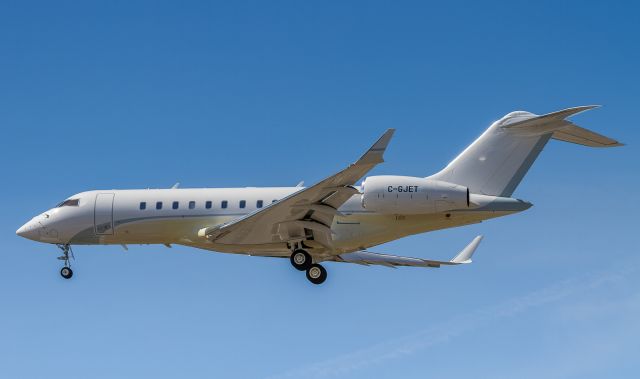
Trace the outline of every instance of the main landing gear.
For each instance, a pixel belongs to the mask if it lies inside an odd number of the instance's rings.
[[[308,269],[313,264],[312,259],[309,253],[302,249],[295,249],[291,255],[290,260],[293,267],[300,271],[304,271]]]
[[[70,244],[59,244],[57,245],[62,251],[63,255],[57,258],[60,260],[64,260],[64,267],[60,271],[61,276],[66,279],[70,279],[73,275],[73,271],[70,267],[70,257],[75,259]]]
[[[306,276],[308,280],[312,283],[317,285],[322,283],[326,280],[327,276],[327,272],[324,267],[319,264],[312,264],[306,271]]]
[[[306,276],[309,281],[314,284],[320,284],[324,282],[327,277],[327,273],[323,266],[319,264],[313,263],[311,255],[305,250],[301,249],[297,249],[292,252],[290,259],[292,266],[300,271],[306,271]]]

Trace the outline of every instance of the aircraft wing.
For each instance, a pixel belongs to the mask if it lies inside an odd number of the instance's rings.
[[[395,268],[399,266],[428,267],[437,268],[443,265],[454,265],[472,263],[471,258],[483,237],[477,236],[457,255],[451,261],[442,261],[428,260],[417,258],[399,256],[362,251],[338,255],[332,260],[340,262],[353,263],[365,265],[380,265]]]
[[[199,237],[203,237],[217,244],[259,244],[307,240],[311,240],[330,250],[332,246],[331,227],[334,217],[340,213],[336,210],[355,194],[360,192],[352,186],[376,165],[383,162],[383,154],[387,147],[395,130],[389,128],[360,159],[343,170],[310,187],[302,189],[278,201],[245,216],[225,224],[201,229],[198,233]]]

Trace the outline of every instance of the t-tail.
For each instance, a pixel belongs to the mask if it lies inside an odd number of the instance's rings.
[[[441,171],[429,178],[466,186],[472,193],[504,197],[510,197],[548,141],[554,139],[592,147],[614,147],[623,145],[617,141],[576,125],[565,119],[575,114],[598,107],[591,105],[571,108],[541,116],[523,111],[511,112],[492,124],[486,131]]]

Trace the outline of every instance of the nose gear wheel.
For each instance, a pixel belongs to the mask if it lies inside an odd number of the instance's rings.
[[[56,259],[64,261],[64,266],[60,272],[61,276],[66,279],[70,279],[73,275],[73,271],[72,271],[70,262],[70,258],[76,260],[74,255],[70,244],[57,244],[58,248],[62,249],[62,255]]]

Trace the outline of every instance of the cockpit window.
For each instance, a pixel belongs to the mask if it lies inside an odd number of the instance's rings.
[[[79,199],[70,199],[66,200],[57,205],[57,207],[72,206],[78,206],[79,204]]]

